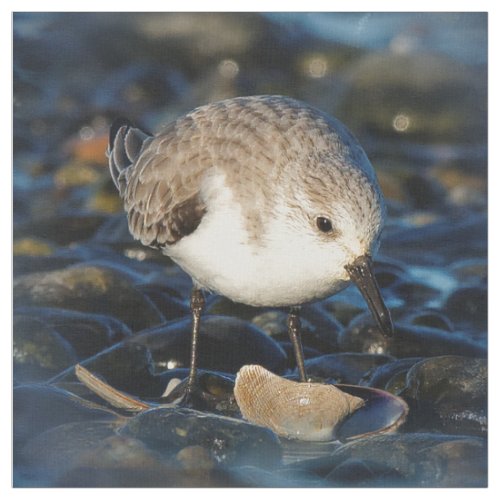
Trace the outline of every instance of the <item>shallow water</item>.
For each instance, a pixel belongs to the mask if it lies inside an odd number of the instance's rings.
[[[14,486],[289,486],[293,487],[420,486],[486,486],[487,380],[487,16],[479,13],[199,14],[15,13],[14,18],[14,168]],[[331,383],[378,387],[403,397],[411,409],[406,423],[394,434],[319,445],[282,441],[269,432],[225,421],[223,416],[239,416],[227,388],[241,364],[257,363],[285,376],[295,368],[283,312],[251,308],[209,296],[200,367],[225,373],[206,380],[221,422],[159,411],[133,417],[122,411],[115,411],[76,380],[73,366],[79,362],[120,390],[149,401],[158,401],[172,376],[185,376],[189,347],[189,278],[169,260],[131,240],[121,204],[107,171],[105,152],[109,124],[121,114],[151,130],[200,104],[227,97],[267,93],[285,94],[306,101],[339,118],[355,133],[375,167],[388,205],[388,219],[374,269],[396,323],[396,338],[384,341],[372,323],[360,294],[352,287],[322,302],[303,307],[304,351],[313,375]],[[173,418],[185,439],[167,434]]]

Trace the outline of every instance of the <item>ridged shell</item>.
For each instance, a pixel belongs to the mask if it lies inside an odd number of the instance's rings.
[[[248,421],[269,428],[280,436],[288,438],[309,441],[328,441],[334,439],[336,427],[349,415],[364,404],[363,399],[345,393],[331,385],[312,383],[300,383],[284,379],[270,372],[258,365],[248,365],[241,368],[237,375],[234,391],[235,397],[242,414]]]

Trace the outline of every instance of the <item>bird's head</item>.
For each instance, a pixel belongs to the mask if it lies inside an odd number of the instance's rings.
[[[324,155],[319,158],[314,158],[309,169],[297,169],[297,181],[289,188],[293,195],[288,209],[296,215],[288,219],[299,226],[304,236],[303,245],[310,257],[310,269],[316,263],[319,273],[323,274],[323,279],[340,284],[337,288],[342,288],[342,283],[353,282],[359,289],[367,303],[381,331],[389,337],[394,331],[389,311],[385,305],[373,272],[372,257],[378,250],[382,228],[385,216],[385,208],[379,185],[374,172],[366,156],[361,157],[364,163],[353,165],[344,158],[333,155]]]

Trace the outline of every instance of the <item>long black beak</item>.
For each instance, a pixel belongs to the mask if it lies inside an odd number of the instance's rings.
[[[370,255],[364,255],[359,257],[351,264],[345,266],[351,280],[356,284],[367,303],[373,316],[382,332],[386,336],[393,336],[393,325],[389,311],[386,306],[381,295],[379,288],[374,276],[372,266],[372,261]]]

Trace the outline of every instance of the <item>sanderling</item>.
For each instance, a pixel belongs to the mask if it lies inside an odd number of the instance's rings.
[[[381,330],[389,336],[393,330],[390,314],[383,301],[372,271],[372,257],[378,248],[385,212],[382,194],[372,166],[357,140],[341,122],[304,103],[283,96],[252,96],[229,99],[199,107],[165,126],[157,135],[152,136],[121,118],[111,126],[108,154],[112,178],[122,196],[131,234],[145,245],[157,248],[183,268],[193,279],[191,306],[193,317],[190,369],[186,396],[194,394],[196,379],[196,348],[205,290],[226,296],[233,301],[255,306],[290,307],[288,326],[301,381],[307,381],[300,338],[299,305],[332,295],[341,290],[352,280],[359,288]]]

